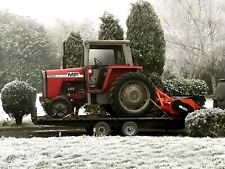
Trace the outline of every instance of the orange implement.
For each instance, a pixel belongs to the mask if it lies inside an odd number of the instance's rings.
[[[172,97],[169,96],[160,90],[161,89],[156,88],[156,101],[157,105],[159,105],[161,111],[165,112],[167,115],[172,116],[185,116],[189,113],[195,110],[199,110],[200,108],[200,107],[193,99],[189,98],[182,98],[176,99]]]

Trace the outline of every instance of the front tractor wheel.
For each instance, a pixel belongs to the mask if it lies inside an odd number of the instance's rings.
[[[72,113],[72,107],[71,103],[66,97],[62,96],[57,96],[59,97],[56,97],[49,102],[48,107],[48,114],[51,116],[59,118],[63,118],[66,115],[70,113]]]
[[[152,108],[152,104],[151,99],[154,100],[155,98],[155,90],[150,80],[143,74],[135,72],[130,72],[124,74],[116,80],[113,84],[111,89],[110,100],[111,105],[113,109],[117,114],[117,116],[128,117],[138,117],[143,116],[150,112]]]

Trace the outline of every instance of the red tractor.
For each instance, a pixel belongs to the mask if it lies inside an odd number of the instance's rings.
[[[192,98],[187,98],[175,99],[168,96],[158,89],[154,87],[150,79],[141,72],[142,68],[141,66],[135,66],[134,67],[129,45],[129,41],[123,40],[97,40],[95,41],[86,41],[84,44],[84,55],[81,67],[75,68],[51,70],[42,71],[43,83],[43,95],[40,99],[45,110],[49,116],[61,118],[71,114],[72,114],[76,108],[76,113],[82,105],[86,104],[87,108],[92,106],[97,107],[101,110],[109,113],[113,117],[143,117],[149,114],[153,114],[156,112],[162,112],[166,115],[180,117],[186,116],[190,112],[201,108]]]

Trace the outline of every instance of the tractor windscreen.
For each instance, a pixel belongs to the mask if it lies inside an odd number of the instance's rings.
[[[110,65],[115,64],[115,57],[114,50],[112,49],[90,49],[89,54],[89,63],[90,65],[94,65],[95,64],[94,59],[95,58],[99,60],[102,64],[103,65]]]
[[[102,65],[123,65],[125,64],[125,60],[123,51],[121,47],[119,46],[114,47],[110,48],[102,48],[104,47],[96,48],[98,47],[89,49],[89,63],[90,65],[94,65],[95,63],[95,58],[100,61]]]

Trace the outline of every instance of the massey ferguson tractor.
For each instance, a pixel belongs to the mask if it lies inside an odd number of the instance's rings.
[[[111,130],[121,128],[123,135],[135,135],[141,126],[150,126],[155,124],[159,127],[183,127],[184,123],[184,118],[188,113],[201,108],[198,103],[199,97],[190,96],[179,98],[173,98],[167,95],[153,85],[150,79],[142,73],[142,66],[134,66],[130,50],[129,41],[125,40],[96,40],[94,41],[86,41],[84,44],[84,53],[81,67],[75,68],[66,68],[54,70],[47,70],[42,72],[43,84],[43,94],[40,100],[47,115],[43,118],[38,118],[36,114],[32,116],[35,124],[52,124],[82,126],[86,129],[91,131],[94,129],[97,135],[108,135]],[[92,113],[88,116],[79,116],[78,109],[85,104],[88,112],[98,109],[95,114]],[[67,56],[63,55],[65,62]]]

